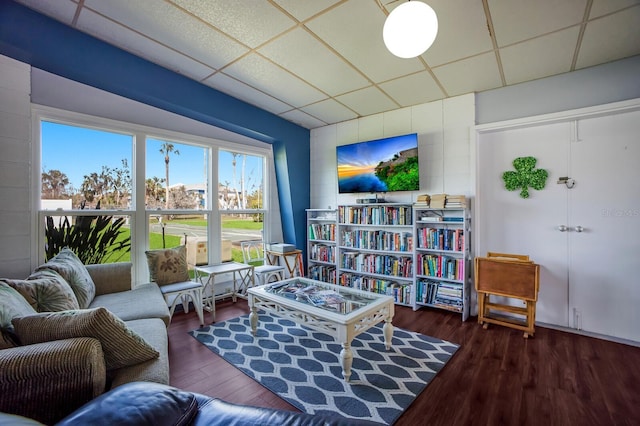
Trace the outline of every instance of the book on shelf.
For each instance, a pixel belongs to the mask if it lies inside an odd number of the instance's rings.
[[[433,194],[435,195],[431,195],[430,204],[430,208],[438,209],[442,209],[446,207],[445,206],[447,194]]]
[[[416,203],[415,201],[414,205],[423,207],[428,208],[430,204],[430,198],[431,198],[429,194],[422,194],[417,196]]]
[[[445,198],[445,207],[448,208],[465,208],[466,206],[466,196],[462,195],[447,195]]]

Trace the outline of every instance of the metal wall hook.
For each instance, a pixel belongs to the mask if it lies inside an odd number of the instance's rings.
[[[569,177],[560,177],[557,182],[557,184],[565,184],[567,188],[572,189],[575,185],[575,180]]]

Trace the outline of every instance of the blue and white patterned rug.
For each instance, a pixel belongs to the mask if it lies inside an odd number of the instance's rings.
[[[331,335],[300,326],[290,320],[260,313],[257,337],[251,335],[248,315],[217,323],[189,332],[193,337],[249,376],[304,412],[314,414],[318,413],[337,414],[349,418],[365,419],[391,425],[426,387],[457,350],[459,346],[449,342],[394,327],[392,347],[389,351],[385,350],[381,324],[356,337],[352,343],[353,360],[352,375],[348,383],[343,380],[339,357],[341,346]]]

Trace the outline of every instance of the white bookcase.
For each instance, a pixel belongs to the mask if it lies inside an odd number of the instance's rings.
[[[313,279],[335,284],[336,282],[336,271],[337,249],[336,239],[337,231],[337,211],[334,209],[307,209],[307,277]]]
[[[413,287],[413,213],[412,204],[390,203],[343,205],[338,207],[338,243],[337,282],[341,285],[393,296],[396,303],[408,306],[414,306]]]
[[[471,280],[470,261],[471,257],[470,248],[470,213],[468,208],[453,208],[435,209],[414,205],[414,224],[415,246],[414,250],[415,272],[415,309],[425,306],[449,310],[460,313],[464,322],[468,318],[470,309],[470,284]]]

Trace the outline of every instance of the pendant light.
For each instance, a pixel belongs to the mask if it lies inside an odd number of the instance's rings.
[[[437,17],[434,10],[430,6],[423,2],[422,1],[409,1],[398,6],[390,13],[385,22],[383,29],[383,39],[386,46],[391,53],[400,58],[411,58],[416,57],[424,53],[432,44],[436,37],[438,29],[438,24]]]

